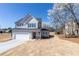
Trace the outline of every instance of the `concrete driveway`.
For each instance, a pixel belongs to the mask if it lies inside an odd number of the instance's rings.
[[[26,41],[28,40],[22,39],[12,39],[12,40],[5,42],[0,43],[0,53],[2,53],[6,51],[15,47],[25,42]]]

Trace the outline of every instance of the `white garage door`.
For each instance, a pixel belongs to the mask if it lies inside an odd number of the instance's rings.
[[[18,33],[20,34],[16,34],[16,39],[21,40],[29,40],[31,35],[30,33],[22,34]]]

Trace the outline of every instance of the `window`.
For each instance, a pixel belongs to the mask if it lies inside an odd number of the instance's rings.
[[[43,34],[48,34],[48,32],[43,32]]]
[[[28,27],[31,27],[31,24],[28,24]]]
[[[23,24],[17,24],[17,26],[23,26]]]
[[[40,36],[40,32],[38,32],[39,34]]]
[[[45,34],[45,32],[42,33]]]
[[[45,33],[48,34],[48,32]]]
[[[36,27],[36,23],[30,23],[29,22],[28,27]]]

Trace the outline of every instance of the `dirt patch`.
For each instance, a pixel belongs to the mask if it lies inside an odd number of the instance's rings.
[[[0,32],[0,42],[4,42],[10,40],[11,40],[11,33],[3,33],[1,34]]]
[[[65,38],[63,34],[59,34],[61,35],[57,35],[60,39],[69,41],[74,43],[78,43],[79,45],[79,37],[71,38]]]

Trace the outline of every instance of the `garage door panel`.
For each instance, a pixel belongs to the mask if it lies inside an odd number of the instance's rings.
[[[16,39],[21,40],[19,39],[23,40],[21,39],[29,40],[31,35],[31,34],[28,33],[24,34],[20,33],[22,34],[18,33],[20,34],[16,34]]]

